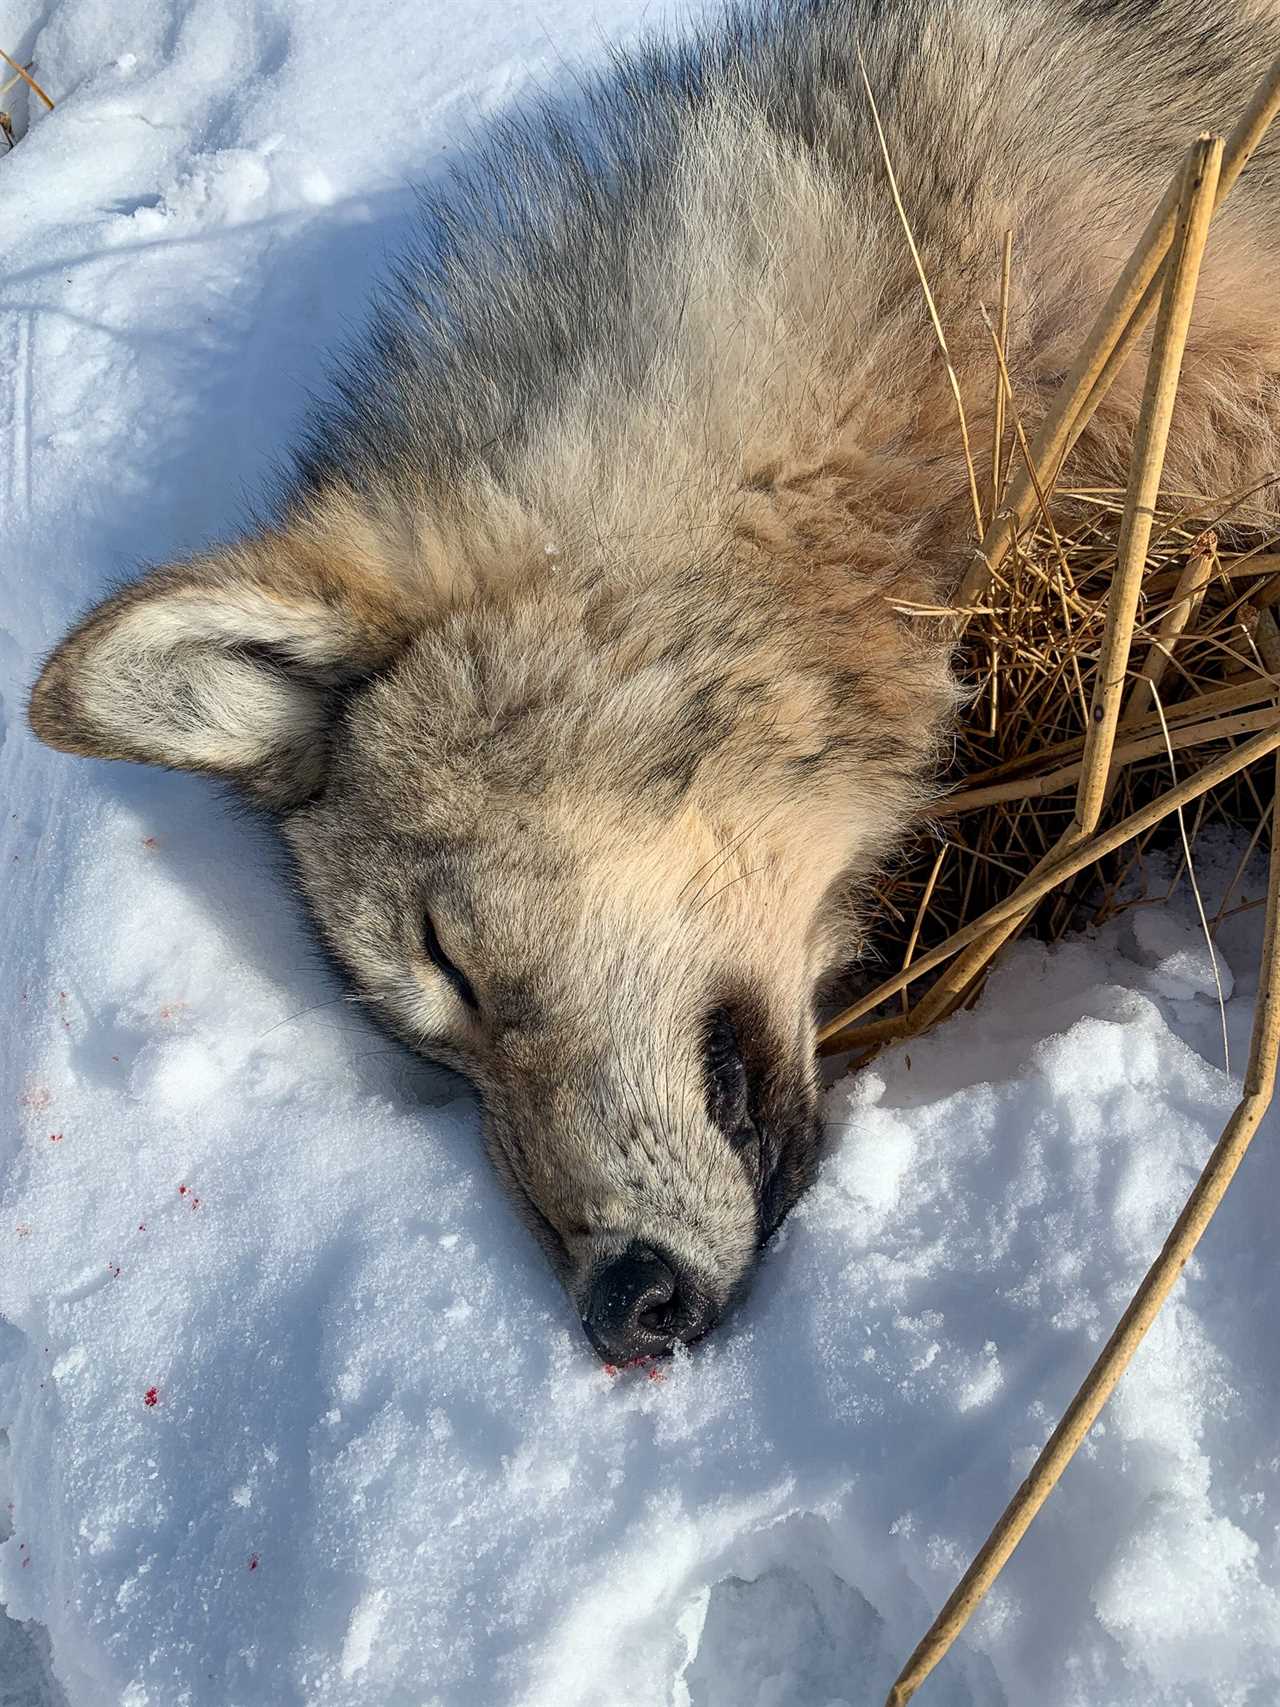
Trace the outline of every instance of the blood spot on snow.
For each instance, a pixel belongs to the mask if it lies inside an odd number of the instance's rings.
[[[158,1403],[159,1396],[157,1387],[153,1386],[146,1390],[143,1401],[147,1407],[155,1407]]]
[[[666,1376],[651,1354],[640,1354],[619,1366],[611,1363],[604,1363],[603,1372],[610,1378],[615,1377],[621,1372],[638,1369],[644,1369],[649,1380],[654,1381],[664,1381]]]
[[[122,1271],[120,1265],[109,1263],[106,1265],[109,1274],[114,1278],[119,1278]]]
[[[138,1231],[142,1232],[146,1232],[146,1223],[138,1223]]]
[[[49,1141],[54,1143],[61,1142],[64,1136],[62,1132],[49,1133]]]
[[[251,1571],[257,1570],[259,1563],[259,1555],[255,1553],[250,1556],[247,1568]]]
[[[20,1238],[25,1238],[30,1236],[32,1229],[31,1224],[20,1223],[15,1226],[15,1234]]]
[[[144,848],[149,850],[157,848],[160,844],[158,837],[152,835],[143,839],[141,844]]]
[[[177,1188],[178,1192],[180,1196],[184,1196],[188,1193],[188,1188],[186,1184],[180,1183]]]
[[[27,1087],[19,1096],[19,1102],[20,1106],[37,1111],[45,1110],[50,1106],[53,1100],[51,1093],[44,1085],[35,1084]]]

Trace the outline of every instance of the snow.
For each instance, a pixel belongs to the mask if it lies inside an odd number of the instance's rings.
[[[369,1028],[314,964],[264,830],[231,814],[197,781],[68,760],[39,748],[22,727],[22,697],[42,650],[114,576],[232,529],[411,219],[412,195],[521,86],[562,82],[564,62],[656,16],[633,0],[597,16],[581,2],[482,8],[301,0],[51,0],[15,41],[60,101],[0,164],[2,188],[0,493],[9,576],[0,596],[0,943],[4,1125],[0,1129],[0,1514],[0,1703],[5,1707],[589,1707],[859,1707],[877,1701],[1029,1464],[1160,1243],[1239,1091],[1224,1071],[1215,973],[1189,896],[1134,910],[1086,941],[1014,948],[978,1009],[831,1091],[832,1153],[735,1320],[655,1378],[601,1371],[552,1278],[482,1165],[474,1109],[456,1080],[410,1060]],[[1280,1699],[1280,1375],[1272,1253],[1280,1120],[1270,1119],[1186,1276],[1078,1459],[923,1700],[951,1706],[1264,1707]],[[1217,949],[1233,1068],[1246,1058],[1260,913],[1228,921]]]

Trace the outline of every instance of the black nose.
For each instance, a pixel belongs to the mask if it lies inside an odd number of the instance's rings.
[[[592,1344],[604,1360],[619,1363],[670,1352],[677,1343],[690,1343],[713,1325],[711,1303],[659,1253],[649,1246],[634,1244],[600,1271],[592,1286],[583,1316],[584,1326]]]

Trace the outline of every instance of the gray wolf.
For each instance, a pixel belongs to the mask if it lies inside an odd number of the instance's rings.
[[[762,1247],[815,1175],[820,1129],[813,1049],[815,992],[863,943],[868,881],[926,801],[956,696],[945,634],[895,607],[945,598],[975,546],[953,401],[888,184],[857,59],[858,43],[968,405],[980,468],[989,462],[991,355],[978,304],[992,298],[1002,233],[1015,234],[1009,363],[1025,423],[1033,425],[1193,134],[1231,126],[1280,42],[1275,0],[1073,0],[763,0],[689,38],[621,51],[572,105],[522,108],[424,208],[422,238],[296,451],[275,506],[244,538],[156,569],[91,611],[51,654],[30,700],[35,733],[61,750],[209,772],[276,816],[320,937],[371,1011],[411,1047],[463,1070],[479,1088],[494,1162],[607,1360],[663,1352],[706,1333],[743,1289]],[[1274,146],[1260,151],[1217,224],[1206,262],[1168,465],[1170,486],[1217,495],[1251,485],[1280,465],[1280,181]],[[1136,362],[1074,453],[1079,482],[1119,478],[1140,393]]]

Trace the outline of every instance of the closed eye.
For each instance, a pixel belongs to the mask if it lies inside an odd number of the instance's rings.
[[[722,1007],[711,1011],[704,1024],[703,1047],[706,1104],[709,1116],[723,1132],[733,1149],[743,1151],[758,1141],[758,1131],[751,1112],[748,1077],[741,1053],[737,1031],[728,1010]]]
[[[479,1012],[479,1003],[473,987],[467,977],[445,952],[441,944],[430,914],[425,913],[422,922],[422,942],[427,957],[435,968],[450,984],[461,1000],[474,1011]]]

